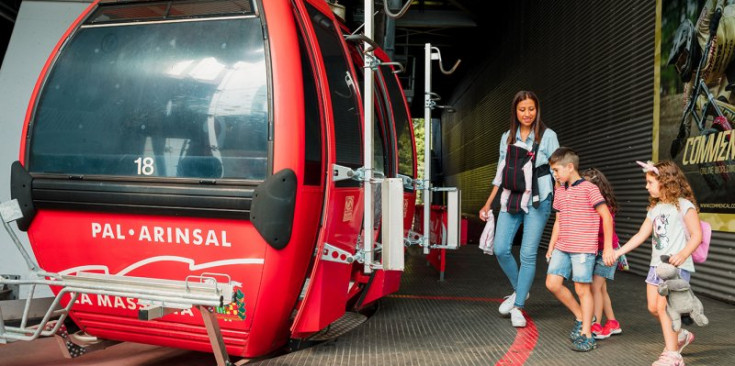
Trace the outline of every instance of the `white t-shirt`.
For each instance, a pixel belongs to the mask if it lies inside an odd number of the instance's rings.
[[[649,266],[658,266],[661,262],[660,255],[672,255],[677,253],[684,249],[687,243],[687,230],[682,216],[690,209],[695,209],[694,205],[688,200],[683,198],[679,198],[679,210],[675,205],[667,203],[659,203],[648,212],[647,217],[653,222],[652,247],[652,258]],[[690,255],[679,268],[685,269],[690,272],[694,272],[694,264]]]

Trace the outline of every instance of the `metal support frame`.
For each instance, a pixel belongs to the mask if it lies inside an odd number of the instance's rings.
[[[101,350],[119,343],[121,342],[107,340],[101,340],[91,336],[81,336],[78,334],[69,334],[66,326],[62,324],[58,331],[53,335],[64,357],[68,359],[75,358],[94,351]],[[47,328],[54,326],[51,322],[47,324]]]
[[[363,261],[363,272],[368,275],[377,269],[384,269],[384,263],[374,263],[374,256],[380,245],[376,243],[372,235],[374,224],[373,210],[375,202],[374,193],[371,186],[374,182],[384,184],[389,180],[391,187],[405,183],[406,179],[387,179],[374,171],[373,163],[374,109],[373,93],[374,89],[374,74],[380,65],[390,65],[398,68],[394,73],[404,71],[403,65],[396,62],[382,62],[374,56],[374,50],[377,46],[374,40],[374,19],[375,13],[373,0],[364,0],[364,30],[362,35],[349,35],[346,40],[355,42],[359,41],[364,42],[363,54],[364,60],[363,70],[364,74],[363,111],[363,153],[364,164],[359,173],[335,165],[333,175],[336,179],[357,179],[364,182],[363,188],[364,206],[362,246],[351,260]],[[385,14],[391,19],[401,17],[411,5],[411,0],[403,5],[400,13],[392,13],[389,8],[387,2],[383,2]],[[394,254],[388,256],[392,259],[388,269],[403,269],[402,257]],[[402,240],[389,239],[390,243],[385,243],[385,237],[383,242],[392,250],[398,252],[394,245],[398,244],[402,255]],[[392,212],[391,216],[394,220],[397,214]],[[374,179],[377,174],[379,179]]]
[[[203,318],[213,352],[218,366],[227,366],[231,365],[226,349],[219,325],[217,321],[216,316],[212,308],[201,305],[199,305],[198,308]]]
[[[363,67],[364,81],[363,105],[364,119],[363,123],[364,131],[363,149],[364,153],[364,162],[365,182],[371,182],[373,175],[373,132],[374,127],[373,122],[374,117],[373,100],[373,76],[374,70],[370,67]],[[374,202],[372,189],[366,184],[364,191],[363,189],[364,201],[363,230],[363,241],[364,261],[363,272],[367,274],[372,273],[373,269],[373,245],[372,228],[374,227],[372,208]],[[365,0],[364,3],[365,23],[364,34],[371,41],[374,37],[374,0]],[[369,42],[365,42],[364,47],[367,52],[364,53],[364,65],[370,65],[374,55]]]
[[[457,60],[454,66],[449,70],[445,70],[441,62],[441,55],[438,47],[432,47],[430,43],[425,43],[425,68],[424,131],[424,179],[414,179],[399,174],[398,177],[402,179],[405,187],[422,191],[424,196],[423,235],[412,231],[404,241],[405,245],[419,245],[423,247],[424,254],[428,254],[430,249],[436,248],[455,249],[457,248],[430,244],[430,216],[432,196],[431,192],[438,191],[442,192],[455,191],[459,194],[458,188],[452,187],[432,187],[430,178],[431,174],[431,130],[431,111],[435,108],[452,110],[451,106],[439,105],[435,102],[441,99],[439,95],[431,91],[431,60],[439,60],[441,72],[447,75],[453,74],[462,60]],[[364,173],[356,177],[356,173],[347,168],[334,165],[334,179],[358,179],[367,180]],[[366,216],[370,212],[366,203]],[[369,116],[366,111],[366,121]],[[366,162],[368,158],[366,148]],[[368,87],[366,82],[366,94]],[[365,251],[369,248],[365,245]],[[453,222],[458,220],[453,218]],[[366,123],[366,132],[368,127]]]
[[[452,74],[460,64],[461,60],[457,60],[454,65],[450,70],[445,70],[441,58],[441,53],[437,47],[432,47],[431,43],[426,43],[424,47],[425,52],[424,65],[425,74],[424,83],[425,88],[424,97],[424,173],[423,184],[421,184],[424,202],[423,209],[423,237],[420,239],[424,254],[429,254],[431,248],[454,249],[458,247],[438,245],[432,245],[430,242],[430,221],[432,196],[431,192],[436,191],[458,191],[457,188],[433,188],[431,182],[431,113],[434,108],[450,108],[446,106],[437,105],[436,101],[440,100],[439,96],[431,91],[432,74],[431,63],[434,59],[438,61],[441,72],[446,75]],[[449,218],[453,225],[457,218]],[[454,213],[454,207],[452,207],[452,211],[448,212],[449,216]]]
[[[229,360],[214,309],[231,303],[233,299],[234,285],[230,277],[224,274],[205,273],[201,275],[192,275],[181,281],[80,272],[74,275],[45,272],[35,264],[8,224],[22,217],[17,199],[0,204],[0,213],[4,226],[26,261],[31,272],[31,279],[10,279],[0,276],[0,284],[31,286],[19,326],[7,326],[0,311],[0,343],[6,343],[10,341],[31,341],[43,336],[60,335],[59,342],[68,349],[75,347],[73,353],[65,352],[68,357],[79,356],[87,351],[69,343],[68,334],[63,324],[80,294],[90,294],[114,296],[137,299],[146,306],[139,311],[139,319],[148,320],[163,316],[172,312],[196,307],[201,313],[218,366],[228,366],[233,364]],[[29,314],[35,290],[38,285],[54,286],[60,289],[38,325],[28,326]],[[68,302],[65,306],[61,306],[62,297],[69,295]]]
[[[426,43],[425,46],[424,68],[425,72],[424,83],[425,88],[424,97],[424,159],[423,210],[423,232],[422,245],[424,254],[429,254],[430,235],[431,192],[430,194],[431,184],[430,154],[431,152],[431,102],[432,102],[431,81],[432,76],[431,72],[432,48],[430,43]]]

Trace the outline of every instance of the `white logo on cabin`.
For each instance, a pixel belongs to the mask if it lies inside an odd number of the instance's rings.
[[[152,226],[142,225],[136,229],[132,228],[125,228],[120,224],[101,223],[91,222],[91,232],[92,238],[110,239],[119,240],[125,240],[129,237],[140,242],[155,243],[186,244],[201,246],[231,247],[232,243],[228,239],[226,230],[217,230],[194,228],[196,229],[172,227]]]

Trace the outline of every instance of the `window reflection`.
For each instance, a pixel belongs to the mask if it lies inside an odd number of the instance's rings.
[[[308,3],[306,7],[310,15],[325,67],[331,99],[334,122],[336,149],[336,158],[338,164],[354,168],[362,166],[362,129],[359,112],[357,94],[354,90],[356,86],[351,75],[347,57],[342,46],[341,35],[335,30],[333,22]]]
[[[264,179],[267,165],[268,93],[262,30],[258,18],[84,28],[66,46],[52,70],[39,102],[32,131],[30,169],[34,172],[162,177]]]
[[[414,159],[414,143],[410,128],[410,121],[405,106],[405,102],[401,93],[401,87],[396,78],[389,68],[381,66],[380,70],[386,85],[392,107],[394,117],[397,145],[399,156],[398,172],[403,175],[414,177],[413,163]]]

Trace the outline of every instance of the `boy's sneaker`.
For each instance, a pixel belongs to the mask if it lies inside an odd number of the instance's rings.
[[[516,307],[513,307],[510,311],[511,322],[513,326],[513,327],[520,328],[526,327],[526,320],[521,310]]]
[[[678,335],[678,352],[681,353],[686,346],[693,342],[695,338],[693,333],[687,330],[682,328],[681,332]]]
[[[516,293],[515,292],[510,295],[504,297],[505,299],[501,304],[499,307],[499,313],[503,316],[507,316],[511,313],[510,312],[515,306]],[[526,299],[528,299],[530,295],[530,294],[531,293],[527,294]]]
[[[570,333],[570,338],[572,341],[576,341],[580,336],[582,325],[582,321],[578,320],[575,319],[573,328],[572,329]]]
[[[686,366],[680,353],[673,351],[664,351],[660,356],[658,360],[652,363],[652,366]]]
[[[618,321],[614,320],[608,320],[605,325],[605,326],[601,328],[599,332],[595,332],[593,327],[593,334],[596,339],[606,339],[613,335],[622,333],[622,330]],[[594,324],[597,325],[599,324]]]
[[[576,351],[581,352],[588,352],[597,347],[596,341],[595,341],[594,337],[588,337],[581,335],[577,338],[576,338],[572,344],[571,348]]]

